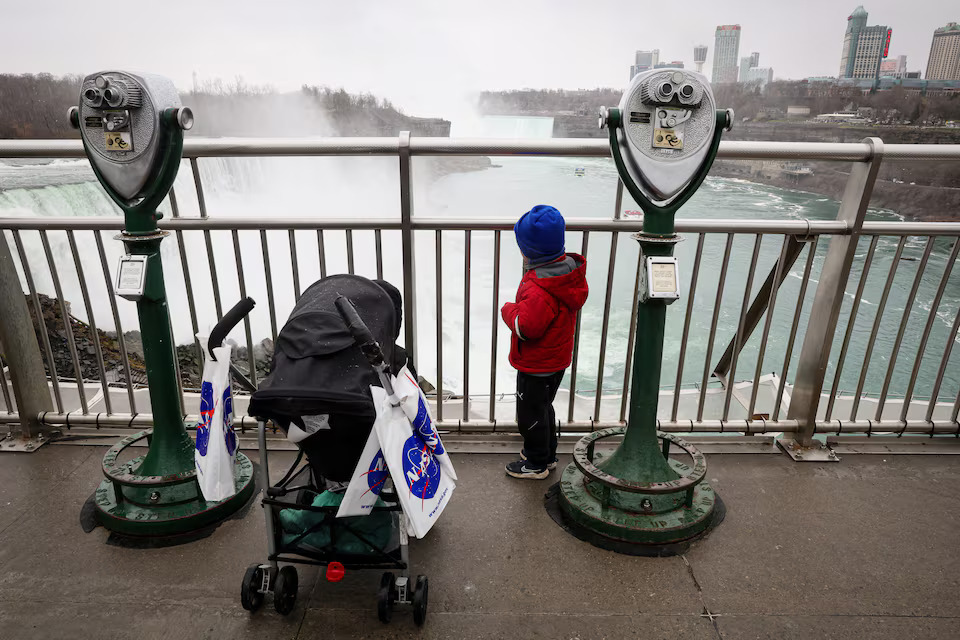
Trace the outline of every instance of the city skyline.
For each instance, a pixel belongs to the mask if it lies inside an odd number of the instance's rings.
[[[218,78],[231,85],[240,76],[246,85],[269,85],[281,91],[297,90],[304,84],[318,84],[386,97],[409,112],[425,116],[451,114],[468,107],[477,91],[528,88],[623,87],[628,79],[625,66],[638,50],[660,49],[660,60],[683,60],[693,69],[693,47],[706,43],[710,49],[703,71],[710,78],[714,61],[713,38],[717,24],[741,24],[743,52],[761,51],[764,66],[775,69],[777,80],[836,75],[848,15],[863,1],[808,0],[802,4],[778,5],[758,0],[730,0],[720,3],[692,0],[679,29],[664,31],[662,21],[650,20],[649,11],[635,2],[607,0],[584,3],[571,0],[487,1],[482,10],[457,3],[411,0],[403,4],[374,0],[368,3],[323,3],[289,0],[282,10],[264,10],[262,3],[247,0],[194,2],[168,0],[163,10],[139,3],[125,8],[130,28],[120,47],[115,38],[91,38],[89,30],[76,27],[87,23],[89,8],[73,3],[35,0],[29,3],[8,3],[4,11],[5,37],[0,40],[0,73],[84,74],[111,67],[154,72],[168,76],[181,88],[190,89],[195,72],[200,81]],[[922,11],[899,0],[866,0],[871,24],[887,25],[894,30],[890,56],[907,55],[910,70],[925,70],[934,30],[960,18],[956,0],[924,0]]]

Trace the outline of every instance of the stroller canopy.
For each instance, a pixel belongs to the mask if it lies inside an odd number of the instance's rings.
[[[326,277],[316,282],[304,291],[278,336],[270,373],[251,397],[248,413],[258,418],[288,420],[307,415],[330,414],[349,414],[372,421],[376,415],[369,389],[371,385],[380,386],[377,376],[358,348],[334,304],[337,297],[342,295],[349,299],[379,344],[388,363],[393,360],[396,321],[393,302],[385,290],[367,278],[345,274]]]

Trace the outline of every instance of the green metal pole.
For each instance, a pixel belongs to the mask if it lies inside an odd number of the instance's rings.
[[[636,327],[628,427],[622,443],[611,457],[599,465],[605,472],[632,482],[661,482],[675,479],[679,476],[669,465],[660,452],[656,431],[662,354],[667,306],[663,300],[650,299],[639,303]],[[672,255],[673,245],[661,246],[644,245],[641,239],[641,249],[645,255]]]
[[[175,372],[175,348],[170,331],[169,312],[165,291],[160,250],[161,236],[150,236],[150,240],[142,240],[124,233],[123,238],[130,254],[147,256],[147,279],[144,296],[137,304],[154,428],[149,451],[137,473],[144,476],[154,476],[181,472],[194,467],[194,444],[184,427]]]

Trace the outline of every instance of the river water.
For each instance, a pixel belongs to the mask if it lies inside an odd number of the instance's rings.
[[[211,159],[199,161],[210,216],[371,218],[400,217],[396,158],[329,158]],[[421,217],[516,218],[537,203],[553,204],[568,218],[611,218],[618,176],[610,159],[506,157],[493,159],[495,168],[434,178],[428,159],[414,158],[414,215]],[[500,325],[497,356],[492,358],[494,233],[473,231],[470,237],[470,335],[464,338],[465,232],[442,233],[441,333],[444,388],[460,392],[465,385],[464,344],[469,345],[469,390],[473,395],[489,392],[493,359],[497,392],[513,392],[513,374],[507,362],[508,334]],[[606,358],[601,372],[599,359],[611,235],[594,232],[587,242],[588,278],[592,294],[583,310],[576,389],[590,394],[600,378],[605,394],[618,394],[622,389],[638,249],[627,233],[620,236],[613,281]],[[94,180],[85,159],[48,163],[9,161],[0,165],[0,216],[119,216],[119,212]],[[835,219],[839,202],[817,195],[731,179],[709,178],[681,212],[679,217],[715,219]],[[866,377],[865,392],[880,392],[926,240],[912,237],[907,240],[889,296]],[[705,244],[682,377],[684,385],[701,382],[726,235],[709,234]],[[436,233],[416,232],[418,368],[429,380],[437,379]],[[953,240],[937,239],[916,295],[892,374],[890,393],[904,393]],[[897,238],[880,238],[839,384],[842,390],[855,390],[874,319],[898,242]],[[735,238],[710,368],[735,334],[756,237],[744,233]],[[247,291],[259,303],[251,317],[255,342],[272,334],[260,233],[251,231],[237,234]],[[802,253],[780,290],[761,373],[781,372],[807,252]],[[917,397],[929,394],[960,300],[960,273],[952,274],[938,309],[917,380]],[[690,233],[678,248],[683,298],[669,308],[662,385],[674,384],[697,237]],[[216,319],[203,232],[184,232],[201,333],[209,329]],[[288,233],[267,232],[277,321],[281,327],[295,300]],[[177,242],[173,235],[162,248],[176,342],[189,343],[192,333]],[[550,137],[552,119],[496,117],[453,128],[453,136]],[[98,328],[114,330],[92,231],[76,233]],[[211,232],[223,306],[228,307],[240,296],[233,240],[229,232]],[[65,232],[52,232],[49,239],[74,316],[87,319]],[[521,275],[520,257],[511,232],[502,233],[498,306],[511,298]],[[320,276],[320,249],[316,232],[295,233],[301,290]],[[862,239],[848,286],[827,379],[831,383],[853,297],[860,279],[869,239]],[[22,233],[38,290],[51,296],[55,293],[37,232]],[[324,232],[323,257],[328,274],[348,271],[345,232]],[[377,276],[373,232],[353,232],[355,270],[364,276]],[[792,379],[828,239],[819,242],[788,379]],[[175,187],[182,216],[198,216],[199,209],[189,164],[184,162]],[[399,232],[383,232],[384,273],[402,289]],[[779,254],[783,236],[763,236],[753,290],[758,288]],[[763,324],[744,347],[734,378],[753,379]],[[960,349],[955,349],[941,392],[942,400],[953,400],[960,384]],[[123,330],[136,329],[136,305],[118,299]],[[112,270],[122,249],[111,233],[102,234]],[[567,233],[567,250],[581,252],[584,240],[580,233]],[[901,218],[891,211],[869,210],[869,220],[897,221]],[[246,342],[241,327],[231,335],[239,344]],[[625,196],[624,209],[637,209]]]

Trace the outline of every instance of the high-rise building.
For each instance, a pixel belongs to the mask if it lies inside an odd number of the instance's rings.
[[[738,82],[743,83],[748,81],[747,78],[749,71],[757,66],[758,60],[755,61],[754,56],[750,56],[742,57],[740,58]]]
[[[945,26],[935,30],[927,65],[926,80],[960,80],[960,24],[951,21]]]
[[[738,67],[739,44],[741,31],[740,25],[721,25],[716,28],[712,77],[712,83],[733,83],[737,81]]]
[[[655,69],[668,68],[675,68],[684,69],[684,61],[672,61],[668,62],[659,63],[654,66]]]
[[[750,56],[751,63],[751,67],[758,67],[759,63],[759,52],[752,52]]]
[[[889,58],[881,62],[879,75],[882,77],[888,77],[901,78],[905,77],[906,71],[906,55],[900,55],[895,58]]]
[[[635,64],[631,66],[630,78],[632,80],[634,76],[641,72],[654,68],[659,64],[659,49],[655,49],[651,51],[636,51],[635,56]]]
[[[759,85],[762,89],[767,84],[773,81],[773,69],[769,68],[751,67],[747,72],[745,76],[741,75],[740,83]]]
[[[862,6],[858,6],[848,18],[848,23],[844,38],[839,73],[839,78],[878,78],[880,71],[880,65],[883,59],[887,57],[892,31],[889,27],[879,25],[867,26],[868,13]]]
[[[696,70],[698,73],[702,72],[702,67],[706,60],[707,54],[708,49],[706,45],[698,45],[694,47],[694,61],[696,66]]]

